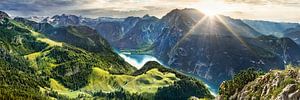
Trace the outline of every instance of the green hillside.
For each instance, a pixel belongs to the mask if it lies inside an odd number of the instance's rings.
[[[72,41],[59,38],[48,34],[44,34],[34,31],[32,27],[8,18],[0,19],[0,80],[2,80],[0,86],[0,99],[74,99],[78,98],[101,99],[177,99],[186,99],[192,96],[200,98],[213,98],[206,87],[198,80],[190,78],[171,69],[167,69],[155,62],[149,62],[143,69],[138,70],[127,63],[111,50],[110,46],[100,37],[91,36],[86,34],[94,31],[82,31],[85,30],[91,30],[84,27],[64,27],[69,31],[63,35],[73,37],[70,39],[77,39],[81,41],[89,40],[97,45],[89,45],[85,46]],[[103,48],[98,50],[97,48]]]

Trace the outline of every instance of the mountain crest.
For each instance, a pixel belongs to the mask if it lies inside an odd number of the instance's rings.
[[[10,18],[8,14],[2,11],[0,11],[0,19],[6,18]]]
[[[195,9],[190,8],[186,8],[184,9],[175,9],[169,12],[167,15],[163,16],[162,20],[178,19],[178,17],[185,18],[190,18],[194,20],[198,20],[205,15],[199,11]]]

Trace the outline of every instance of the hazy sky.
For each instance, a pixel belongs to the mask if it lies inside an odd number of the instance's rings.
[[[164,15],[171,10],[177,8],[195,8],[207,13],[216,13],[230,16],[235,18],[252,19],[270,20],[277,21],[281,21],[300,22],[300,0],[0,0],[0,10],[5,11],[14,16],[50,16],[63,13],[80,15],[88,17],[93,17],[106,16],[115,17],[138,16],[142,16],[146,14],[154,15],[160,17]]]

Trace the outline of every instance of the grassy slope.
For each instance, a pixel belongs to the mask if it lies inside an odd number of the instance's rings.
[[[160,87],[165,87],[171,85],[176,81],[181,80],[172,73],[164,73],[160,72],[156,69],[153,69],[144,74],[136,76],[126,75],[116,75],[110,74],[110,73],[99,68],[94,67],[92,73],[89,77],[89,84],[82,88],[78,90],[74,91],[72,91],[66,88],[61,84],[55,80],[51,78],[51,87],[54,89],[59,92],[59,94],[65,95],[71,98],[75,98],[81,93],[87,94],[87,93],[91,92],[95,93],[99,91],[108,92],[106,93],[118,91],[122,88],[127,91],[131,93],[138,93],[138,94],[142,93],[146,93],[155,94]],[[85,91],[86,92],[81,92],[81,91]]]
[[[26,59],[23,58],[19,55],[28,54],[34,52],[36,52],[40,50],[40,48],[29,44],[34,44],[37,46],[45,47],[46,45],[42,43],[38,42],[36,42],[33,38],[27,37],[26,33],[30,31],[27,31],[17,26],[21,25],[22,24],[17,24],[12,21],[5,19],[6,20],[1,20],[0,29],[0,81],[0,99],[47,99],[47,98],[39,93],[39,87],[46,87],[50,84],[47,84],[46,79],[45,77],[40,77],[35,75],[35,70],[30,67],[29,68],[29,64]],[[23,34],[20,33],[23,32]]]
[[[119,90],[127,91],[131,94],[135,94],[142,95],[142,97],[155,99],[156,96],[158,92],[163,93],[167,93],[168,95],[168,92],[166,92],[167,88],[174,85],[176,87],[183,87],[175,91],[181,91],[182,88],[183,92],[187,91],[188,96],[186,97],[181,97],[182,94],[176,96],[170,95],[176,98],[179,97],[186,99],[191,96],[194,96],[202,98],[210,98],[212,97],[207,89],[202,83],[198,81],[188,77],[184,78],[183,77],[179,78],[180,75],[175,75],[180,73],[165,71],[159,71],[162,70],[167,70],[164,68],[160,68],[160,66],[155,66],[157,67],[152,67],[148,69],[137,75],[115,75],[111,74],[108,72],[99,68],[94,67],[92,73],[89,77],[89,84],[88,84],[84,87],[78,90],[74,91],[69,90],[63,87],[60,83],[56,82],[51,83],[51,87],[56,87],[56,90],[59,94],[64,95],[71,98],[75,98],[82,94],[84,94],[91,98],[92,94],[96,93],[100,91],[106,93],[111,93],[121,91]],[[185,87],[191,87],[180,84],[175,83],[177,82],[190,82],[195,88],[184,90]],[[194,92],[188,95],[188,91],[192,91],[191,89],[199,90],[198,93],[200,90],[200,93],[193,95],[192,95]],[[167,69],[170,70],[172,69]],[[144,95],[146,94],[147,96]],[[198,94],[203,94],[201,95]]]

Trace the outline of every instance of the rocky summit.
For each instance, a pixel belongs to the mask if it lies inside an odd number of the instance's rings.
[[[8,14],[2,11],[0,11],[0,19],[6,18],[10,18]]]
[[[228,84],[225,83],[229,81],[225,81],[220,87],[220,96],[216,99],[221,100],[251,100],[299,100],[300,98],[300,69],[294,67],[288,66],[285,70],[279,71],[281,70],[273,70],[265,74],[258,77],[253,81],[248,82],[248,83],[240,88],[233,89],[228,87]],[[232,93],[226,92],[223,91],[229,91],[227,90],[231,90],[236,91]]]

